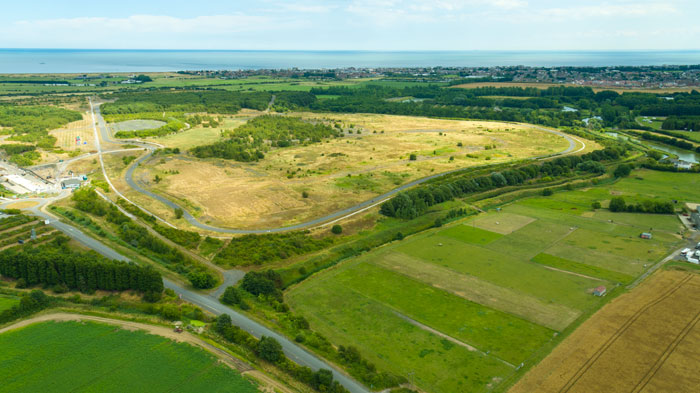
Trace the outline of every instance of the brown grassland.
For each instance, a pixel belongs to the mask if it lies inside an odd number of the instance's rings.
[[[240,227],[272,227],[306,221],[361,202],[413,180],[453,169],[510,161],[564,151],[568,144],[563,138],[525,125],[507,123],[445,120],[416,117],[365,114],[339,115],[296,113],[304,118],[340,121],[346,128],[346,136],[315,144],[270,150],[263,160],[251,164],[217,159],[200,160],[189,156],[156,156],[135,171],[135,178],[143,184],[181,204],[201,220],[216,225]],[[219,139],[219,130],[200,127],[155,140],[167,146],[185,149],[198,144],[209,143]],[[226,119],[221,130],[242,124],[241,119]],[[153,181],[156,175],[163,179],[157,184]],[[416,161],[410,160],[410,154],[416,154]],[[303,192],[309,193],[307,199],[302,196]]]
[[[700,274],[675,270],[658,271],[636,288],[612,301],[596,313],[554,349],[552,353],[528,373],[511,389],[509,393],[623,392],[695,392],[700,384],[700,375],[697,368],[700,363],[700,304]]]

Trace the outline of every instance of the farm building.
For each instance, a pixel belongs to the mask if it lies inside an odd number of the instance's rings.
[[[606,294],[607,290],[605,286],[599,286],[595,288],[593,292],[593,295],[598,296],[603,296]]]
[[[70,178],[62,181],[61,182],[61,188],[64,189],[76,189],[80,187],[82,182],[80,179],[74,178]]]
[[[700,213],[696,212],[690,214],[690,220],[696,227],[700,228]]]
[[[643,239],[652,239],[652,234],[647,232],[644,232],[639,236]]]

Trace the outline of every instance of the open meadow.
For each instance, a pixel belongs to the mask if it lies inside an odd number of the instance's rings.
[[[391,243],[319,274],[291,288],[285,295],[292,309],[310,320],[311,326],[332,341],[356,346],[374,362],[393,373],[412,377],[419,388],[437,392],[474,391],[499,391],[520,374],[518,365],[532,366],[548,352],[557,336],[604,304],[606,298],[593,295],[595,287],[604,286],[609,293],[632,281],[680,244],[680,223],[676,216],[617,213],[591,209],[591,202],[599,200],[604,202],[628,187],[626,182],[640,182],[648,187],[638,186],[637,193],[653,195],[660,182],[630,178],[611,185],[557,193],[549,197],[528,198],[482,214]],[[651,228],[655,238],[648,240],[640,239],[639,234]],[[648,176],[646,171],[638,171],[636,176]],[[454,344],[448,349],[441,340]]]
[[[172,392],[224,392],[251,393],[259,391],[238,373],[205,352],[186,343],[178,343],[163,337],[148,334],[142,331],[131,331],[113,326],[87,322],[45,322],[6,332],[0,335],[0,362],[4,365],[0,369],[1,391],[12,392]]]
[[[416,117],[362,114],[346,115],[324,115],[305,113],[292,115],[315,121],[335,122],[343,125],[344,136],[330,139],[314,144],[271,149],[259,162],[243,163],[220,159],[198,159],[184,155],[154,157],[134,173],[141,183],[190,209],[192,214],[216,225],[239,227],[270,227],[298,223],[351,206],[416,179],[455,169],[511,161],[557,153],[567,148],[568,143],[564,138],[525,125],[505,123],[445,120]],[[242,118],[227,118],[221,128],[197,128],[154,140],[169,147],[184,149],[221,139],[218,132],[242,124]],[[161,180],[156,184],[153,180],[157,174]]]
[[[635,289],[615,299],[600,310],[568,337],[546,358],[511,389],[510,393],[529,393],[535,391],[543,393],[584,392],[694,392],[700,384],[697,366],[700,362],[697,350],[700,343],[700,274],[670,270],[657,272]]]

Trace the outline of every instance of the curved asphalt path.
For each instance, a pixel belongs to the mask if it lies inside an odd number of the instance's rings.
[[[136,191],[155,199],[173,209],[181,209],[184,217],[188,223],[200,229],[214,232],[232,234],[253,234],[276,233],[313,227],[331,221],[340,219],[382,202],[394,196],[400,192],[425,182],[463,170],[462,168],[436,174],[413,181],[380,195],[363,202],[335,212],[328,215],[297,224],[288,226],[264,229],[240,229],[217,227],[200,222],[185,209],[167,198],[152,192],[140,186],[133,176],[135,169],[143,162],[147,160],[152,156],[153,148],[141,142],[140,145],[149,148],[150,152],[144,156],[136,160],[127,170],[125,177],[127,184]],[[536,126],[530,126],[531,128],[554,134],[565,138],[569,144],[568,148],[554,155],[536,157],[532,159],[541,159],[573,153],[576,146],[576,140],[570,136],[558,131]],[[102,132],[102,139],[112,143],[126,143],[112,140],[107,130],[99,110],[99,105],[95,105],[94,111]],[[582,141],[583,147],[579,151],[586,147]]]
[[[336,381],[337,381],[352,393],[371,393],[368,389],[315,355],[298,346],[287,338],[233,310],[219,302],[214,295],[205,295],[183,288],[176,283],[164,278],[164,286],[176,292],[182,299],[198,306],[216,315],[227,314],[231,315],[232,323],[256,337],[266,336],[275,338],[282,346],[284,352],[289,359],[301,365],[316,370],[323,368],[331,370]],[[48,198],[28,198],[21,201],[37,201],[38,205],[28,209],[35,215],[45,220],[50,220],[50,225],[91,249],[108,258],[123,261],[129,261],[128,258],[99,241],[87,235],[80,230],[68,224],[61,222],[54,217],[41,210],[42,206],[53,200]],[[16,203],[19,200],[10,200],[4,201],[0,200],[0,207]],[[54,199],[59,199],[67,195],[62,195]]]

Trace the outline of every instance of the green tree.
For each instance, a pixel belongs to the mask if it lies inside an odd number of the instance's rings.
[[[179,219],[183,217],[184,211],[180,208],[176,208],[174,211],[174,212],[176,219]]]
[[[284,356],[281,344],[275,339],[271,337],[262,336],[256,347],[256,354],[262,359],[272,363],[275,363],[281,360]]]
[[[415,154],[410,154],[409,159],[409,160],[414,161],[418,160],[417,159],[417,155]]]
[[[342,233],[343,230],[341,225],[335,224],[334,226],[333,224],[331,231],[332,233],[337,235]]]
[[[631,172],[632,168],[633,169],[631,165],[625,164],[621,164],[616,168],[614,172],[614,176],[619,178],[623,177],[627,177]]]
[[[609,205],[609,210],[613,212],[622,212],[626,211],[626,204],[624,198],[620,196],[617,196],[612,198]]]

